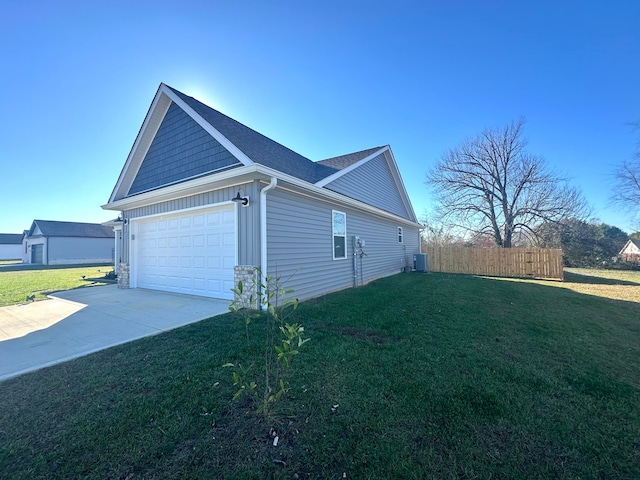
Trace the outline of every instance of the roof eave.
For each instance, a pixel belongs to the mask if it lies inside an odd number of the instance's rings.
[[[419,222],[401,217],[373,206],[308,182],[259,164],[253,164],[217,174],[203,177],[125,198],[103,205],[102,208],[106,210],[122,211],[140,207],[206,192],[215,189],[228,187],[256,180],[268,181],[273,177],[277,178],[281,187],[285,184],[299,193],[306,193],[312,196],[324,198],[340,204],[371,213],[386,218],[393,219],[399,223],[417,228],[424,228]]]

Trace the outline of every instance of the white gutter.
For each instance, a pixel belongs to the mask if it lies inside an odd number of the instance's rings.
[[[260,284],[267,274],[267,215],[266,208],[267,204],[266,197],[268,192],[277,186],[277,179],[274,175],[268,185],[261,190],[260,195],[260,242],[261,240],[260,249],[260,274],[262,277],[260,280]],[[260,303],[260,309],[265,309],[261,301]]]

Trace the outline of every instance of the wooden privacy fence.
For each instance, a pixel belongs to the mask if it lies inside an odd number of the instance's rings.
[[[425,245],[422,252],[427,254],[428,271],[437,272],[459,273],[503,277],[525,277],[543,279],[554,279],[563,280],[562,249],[512,248],[478,248],[456,247],[444,247]]]

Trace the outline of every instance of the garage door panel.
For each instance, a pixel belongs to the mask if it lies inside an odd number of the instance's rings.
[[[203,234],[197,234],[192,237],[193,247],[200,248],[204,247],[205,245],[205,238]]]
[[[225,224],[234,224],[235,222],[235,215],[233,211],[226,211],[222,213],[222,222]]]
[[[224,233],[223,238],[222,245],[226,247],[231,246],[235,244],[235,235],[232,233]]]
[[[220,223],[220,215],[217,211],[212,213],[208,213],[206,216],[206,221],[208,226],[218,226]]]
[[[193,257],[193,267],[195,268],[204,269],[206,266],[206,261],[205,257]]]
[[[203,214],[195,214],[197,215],[193,215],[192,222],[193,220],[193,228],[202,227],[205,225],[205,215]]]
[[[233,205],[202,211],[165,216],[161,219],[145,219],[137,222],[138,241],[136,245],[138,258],[136,274],[138,287],[221,298],[232,298],[232,294],[235,259],[236,241],[235,211]]]
[[[221,261],[219,257],[217,256],[211,256],[207,258],[207,268],[211,269],[215,269],[219,270],[221,267]]]
[[[223,260],[223,268],[224,270],[233,269],[235,264],[235,257],[224,257]]]

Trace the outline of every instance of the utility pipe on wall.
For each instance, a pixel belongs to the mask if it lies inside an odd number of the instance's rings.
[[[269,184],[261,190],[260,195],[260,265],[261,275],[266,276],[267,274],[267,216],[266,207],[267,203],[266,198],[268,192],[277,186],[277,178],[272,176]],[[261,303],[260,308],[264,310],[264,307]]]

